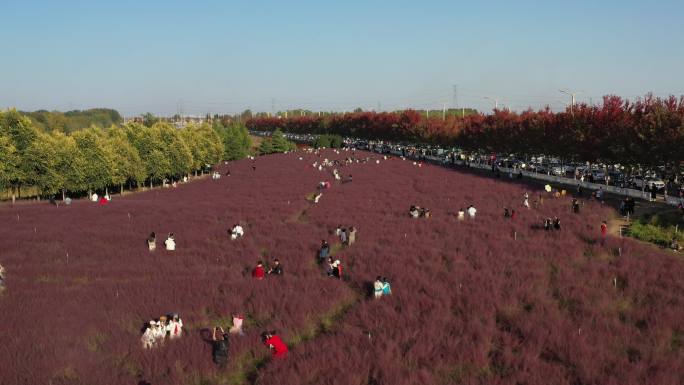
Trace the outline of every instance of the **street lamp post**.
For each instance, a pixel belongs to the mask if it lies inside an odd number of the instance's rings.
[[[483,98],[486,99],[494,101],[494,109],[497,110],[498,108],[498,99],[493,98],[486,96]]]
[[[559,91],[568,95],[571,96],[571,113],[573,113],[574,105],[575,105],[576,95],[578,93],[567,91],[569,90],[560,89]]]

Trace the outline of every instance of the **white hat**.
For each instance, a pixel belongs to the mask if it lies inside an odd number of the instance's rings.
[[[151,325],[155,325],[158,323],[156,321],[152,320],[148,323]]]

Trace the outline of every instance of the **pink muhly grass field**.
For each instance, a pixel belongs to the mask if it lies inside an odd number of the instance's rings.
[[[338,167],[343,176],[353,174],[353,183],[336,184],[329,170],[319,171],[310,166],[321,159],[313,154],[282,154],[229,163],[231,176],[119,197],[104,207],[83,200],[59,209],[46,203],[0,207],[0,261],[7,270],[7,288],[0,298],[3,314],[0,326],[0,384],[129,384],[144,380],[152,384],[235,383],[284,384],[466,384],[663,384],[684,382],[683,270],[681,258],[629,239],[609,237],[602,247],[599,226],[613,211],[587,200],[579,215],[571,213],[569,197],[556,199],[545,195],[542,205],[529,210],[522,207],[522,193],[529,191],[531,204],[540,194],[527,186],[488,179],[431,165],[415,166],[409,161],[357,152],[356,156],[382,160]],[[211,348],[201,337],[217,323],[228,329],[232,312],[245,313],[245,337],[231,337],[229,367],[220,372],[211,362]],[[343,265],[344,281],[328,278],[314,260],[321,239],[338,244],[332,232],[337,225],[357,227],[356,243],[336,252]],[[139,339],[144,321],[177,311],[185,322],[184,336],[151,350],[142,350]],[[287,360],[263,361],[270,353],[259,341],[260,331],[275,328],[292,349]],[[258,281],[251,278],[251,270],[259,258],[268,263],[279,257],[286,275]],[[389,277],[394,295],[378,300],[367,300],[368,286],[378,275]],[[316,205],[305,200],[324,179],[334,183]],[[561,217],[561,232],[534,229],[547,217]],[[433,218],[409,218],[408,209],[413,203],[431,209]],[[458,221],[454,213],[472,203],[478,210],[475,220]],[[238,221],[245,229],[245,238],[230,242],[227,232]],[[177,251],[162,250],[167,232],[175,232]],[[150,232],[157,232],[157,250],[150,254],[144,241]],[[353,153],[326,151],[322,156],[339,160]],[[503,207],[514,208],[518,215],[513,221],[503,218]]]

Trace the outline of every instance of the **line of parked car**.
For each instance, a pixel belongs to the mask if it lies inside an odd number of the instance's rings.
[[[344,146],[357,149],[404,156],[415,156],[438,160],[444,163],[451,163],[456,160],[482,164],[493,165],[500,168],[525,170],[525,171],[577,179],[582,179],[594,183],[602,183],[620,187],[647,190],[655,189],[660,193],[668,186],[658,175],[664,173],[666,167],[662,166],[655,170],[632,168],[617,164],[563,162],[559,159],[550,157],[537,156],[524,160],[511,155],[499,154],[492,154],[488,155],[468,153],[456,148],[447,148],[425,144],[403,143],[395,143],[384,141],[377,141],[346,137],[343,141]],[[288,139],[303,142],[313,142],[317,135],[284,133]],[[680,170],[675,179],[675,188],[684,189],[684,171]]]

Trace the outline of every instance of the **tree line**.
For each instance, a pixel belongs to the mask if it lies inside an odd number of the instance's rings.
[[[424,143],[445,146],[455,146],[472,152],[517,154],[521,156],[542,154],[577,161],[600,161],[633,165],[657,166],[667,164],[677,164],[684,160],[684,97],[657,98],[649,94],[634,102],[615,96],[605,96],[601,105],[581,104],[569,107],[564,111],[555,113],[548,108],[537,111],[529,110],[518,113],[505,110],[496,110],[491,114],[449,115],[444,119],[436,116],[428,118],[416,111],[410,110],[399,112],[363,112],[326,116],[296,116],[286,119],[274,117],[252,118],[246,122],[248,129],[259,131],[271,131],[280,129],[286,132],[302,134],[332,134],[359,138]]]
[[[218,122],[213,124],[191,125],[179,129],[165,122],[158,122],[149,126],[137,123],[122,125],[113,125],[107,128],[92,126],[69,133],[58,130],[47,131],[37,127],[29,117],[14,110],[0,111],[0,190],[11,191],[12,197],[21,196],[22,188],[33,187],[42,197],[60,193],[63,198],[68,195],[80,195],[97,191],[107,192],[113,188],[119,189],[139,187],[145,185],[152,187],[166,179],[177,180],[192,173],[200,173],[224,159],[229,160],[241,159],[250,154],[252,143],[245,125],[233,124],[227,127]]]
[[[30,112],[19,112],[29,117],[36,128],[45,131],[49,131],[56,130],[67,133],[92,126],[107,127],[120,124],[122,122],[122,118],[118,111],[111,109],[99,108],[84,110],[74,110],[65,112],[41,110]]]

